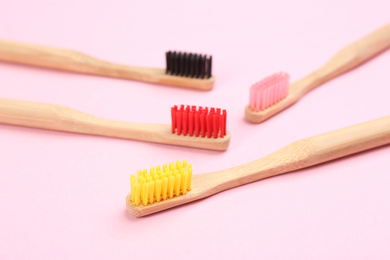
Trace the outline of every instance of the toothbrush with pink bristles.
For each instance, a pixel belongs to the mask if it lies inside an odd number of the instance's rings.
[[[296,102],[307,93],[313,89],[334,78],[356,67],[369,60],[390,47],[390,24],[388,24],[344,48],[337,53],[324,65],[309,75],[289,85],[289,74],[282,72],[269,76],[255,84],[250,89],[250,101],[245,110],[245,116],[247,120],[253,123],[260,123],[280,112]]]

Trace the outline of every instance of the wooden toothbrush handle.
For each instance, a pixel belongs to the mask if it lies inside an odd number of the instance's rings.
[[[70,50],[32,44],[4,40],[0,40],[0,60],[8,62],[35,66],[83,73],[95,74],[100,67],[105,66],[104,62],[78,52]]]
[[[305,145],[305,146],[310,147],[303,162],[304,162],[304,167],[318,164],[367,150],[388,144],[390,143],[390,115],[382,118],[366,122],[326,133],[301,140],[302,144],[297,143],[297,146]]]
[[[63,106],[59,105],[34,102],[6,99],[0,98],[0,123],[21,126],[45,129],[88,134],[93,134],[98,132],[99,124],[101,124],[100,118]]]
[[[140,68],[116,64],[97,59],[79,52],[71,50],[33,44],[10,41],[4,40],[0,40],[0,61],[22,64],[74,72],[112,77],[117,77],[145,81],[152,81],[156,80],[152,75],[156,76],[161,73],[159,69]]]
[[[390,116],[352,126],[296,141],[269,155],[255,161],[229,169],[218,172],[204,174],[204,177],[199,176],[203,186],[207,187],[211,190],[208,194],[214,194],[218,192],[269,177],[278,175],[315,165],[325,162],[377,147],[390,143]]]
[[[305,78],[302,79],[294,84],[294,88],[303,95],[319,85],[344,73],[358,66],[374,57],[390,47],[390,24],[386,25],[344,48],[335,54],[327,63]]]
[[[368,150],[377,147],[385,145],[390,143],[390,116],[389,116],[329,132],[300,140],[293,143],[264,158],[267,166],[266,168],[270,170],[270,176],[277,175],[329,161],[356,153]],[[264,161],[259,163],[264,164]]]

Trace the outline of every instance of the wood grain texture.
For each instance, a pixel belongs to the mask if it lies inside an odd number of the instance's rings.
[[[74,109],[59,105],[41,103],[6,99],[0,99],[0,123],[14,125],[77,133],[106,136],[150,142],[214,150],[218,150],[222,151],[227,149],[230,141],[230,135],[229,131],[224,138],[208,138],[184,136],[171,133],[171,125],[167,124],[145,124],[116,121],[98,117],[84,113]]]
[[[203,90],[212,90],[216,78],[203,79],[175,76],[165,74],[165,70],[156,68],[144,68],[117,64],[97,59],[79,52],[70,50],[32,44],[4,40],[0,40],[0,61],[22,64],[60,70],[110,77],[127,79],[159,84],[175,86]]]
[[[390,24],[388,24],[346,47],[338,52],[324,65],[309,75],[295,82],[290,85],[289,93],[286,98],[266,109],[261,111],[254,111],[247,105],[245,109],[245,116],[247,120],[253,123],[260,123],[264,121],[285,109],[295,103],[307,93],[313,89],[334,78],[360,65],[376,56],[390,47]]]
[[[192,190],[186,194],[175,198],[145,206],[136,206],[130,201],[130,192],[126,198],[126,203],[128,211],[135,217],[140,217],[210,196],[225,190],[273,176],[279,175],[325,162],[356,153],[384,145],[390,144],[390,116],[382,118],[311,137],[294,142],[275,152],[267,156],[252,162],[239,166],[225,170],[209,173],[193,175]]]

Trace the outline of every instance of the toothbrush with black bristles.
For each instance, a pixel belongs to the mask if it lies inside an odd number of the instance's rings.
[[[71,50],[5,40],[0,40],[0,61],[47,68],[109,77],[120,78],[166,85],[203,90],[209,90],[213,88],[215,80],[211,73],[212,61],[212,57],[205,55],[181,52],[170,51],[166,52],[166,69],[150,68],[122,65],[94,58],[85,54]]]

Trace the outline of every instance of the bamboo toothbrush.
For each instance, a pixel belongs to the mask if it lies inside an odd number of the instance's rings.
[[[136,206],[132,201],[131,192],[127,195],[126,200],[127,208],[130,213],[136,217],[144,216],[210,196],[225,190],[270,177],[286,173],[304,168],[377,147],[390,143],[390,116],[352,126],[326,133],[300,140],[292,143],[277,151],[267,156],[252,162],[239,166],[225,170],[209,173],[192,175],[192,182],[190,191],[187,190],[186,195],[177,196],[155,203]]]
[[[203,109],[200,107],[197,111],[195,106],[190,108],[182,106],[178,109],[172,108],[172,115],[175,115],[174,125],[164,124],[147,124],[123,122],[111,120],[90,115],[64,106],[58,105],[6,99],[0,98],[0,123],[14,125],[86,134],[106,136],[128,139],[190,147],[214,150],[226,150],[230,141],[230,133],[226,131],[226,111],[218,109]]]
[[[336,53],[327,63],[309,75],[293,83],[288,88],[288,75],[284,73],[276,74],[266,78],[251,87],[250,99],[250,103],[245,110],[245,116],[247,120],[253,123],[260,123],[280,112],[296,102],[307,93],[313,89],[334,78],[362,64],[390,47],[390,23],[363,38],[355,42]]]
[[[117,64],[97,59],[76,51],[32,44],[4,40],[0,40],[0,61],[22,64],[80,73],[135,80],[159,84],[168,85],[203,90],[208,90],[212,89],[215,79],[211,74],[212,66],[212,57],[190,53],[172,52],[170,51],[166,53],[166,69],[136,67]]]

